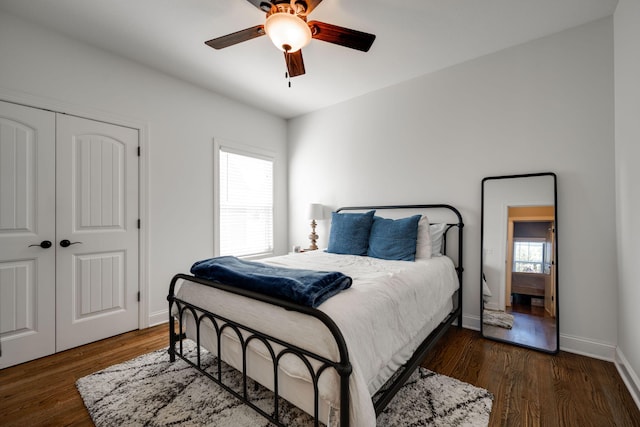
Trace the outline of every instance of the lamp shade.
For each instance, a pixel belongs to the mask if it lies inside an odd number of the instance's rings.
[[[307,214],[308,219],[316,219],[316,220],[325,218],[324,217],[324,211],[323,206],[324,205],[320,204],[313,203],[309,205],[308,214],[308,216]]]
[[[302,19],[295,15],[285,12],[278,12],[271,15],[267,18],[264,26],[265,31],[276,47],[283,51],[291,53],[298,51],[309,43],[312,37],[311,31],[307,23]]]

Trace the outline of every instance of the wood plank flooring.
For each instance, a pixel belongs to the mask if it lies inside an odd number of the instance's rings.
[[[12,367],[0,370],[0,426],[6,427],[13,426],[27,427],[44,426],[93,426],[92,422],[81,398],[75,386],[77,379],[107,367],[155,350],[168,346],[168,332],[166,324],[139,331],[134,331]]]
[[[514,316],[513,327],[510,329],[484,324],[484,335],[537,348],[542,348],[554,352],[557,348],[557,340],[556,319],[547,314],[543,307],[513,304],[511,308],[508,307],[506,311]]]
[[[451,329],[422,365],[434,371],[489,390],[495,395],[489,426],[595,426],[640,426],[640,410],[626,388],[613,363],[561,351],[555,356],[485,339],[476,331]]]
[[[553,356],[483,339],[478,332],[452,328],[424,362],[424,366],[435,371],[490,390],[496,396],[489,426],[640,426],[640,411],[630,396],[612,363],[563,352]],[[166,326],[162,326],[132,332],[0,371],[0,426],[92,426],[91,420],[75,387],[75,381],[82,376],[168,345]]]

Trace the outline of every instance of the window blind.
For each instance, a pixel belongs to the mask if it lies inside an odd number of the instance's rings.
[[[545,243],[539,241],[523,240],[523,241],[514,241],[513,272],[520,272],[543,273],[544,249]]]
[[[248,154],[241,154],[220,146],[219,165],[219,184],[220,204],[219,208],[220,228],[220,255],[244,256],[271,253],[273,249],[273,160]]]

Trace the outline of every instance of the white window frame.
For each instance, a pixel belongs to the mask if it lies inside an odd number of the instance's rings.
[[[247,259],[267,257],[275,254],[276,238],[276,224],[275,213],[277,196],[276,180],[277,162],[276,155],[274,152],[253,146],[227,140],[215,138],[214,141],[213,177],[214,183],[214,210],[213,214],[214,230],[214,256],[220,256],[220,231],[221,227],[220,214],[220,178],[219,174],[220,154],[221,150],[231,153],[271,161],[273,166],[273,183],[272,206],[273,212],[272,216],[273,220],[273,247],[271,251],[243,256],[241,257]]]

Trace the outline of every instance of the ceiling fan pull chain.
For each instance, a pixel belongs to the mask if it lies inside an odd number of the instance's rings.
[[[285,62],[287,67],[287,71],[285,73],[285,77],[288,81],[288,87],[291,88],[291,80],[290,75],[288,71],[290,68],[290,53],[289,55],[290,46],[286,45],[285,46]]]

